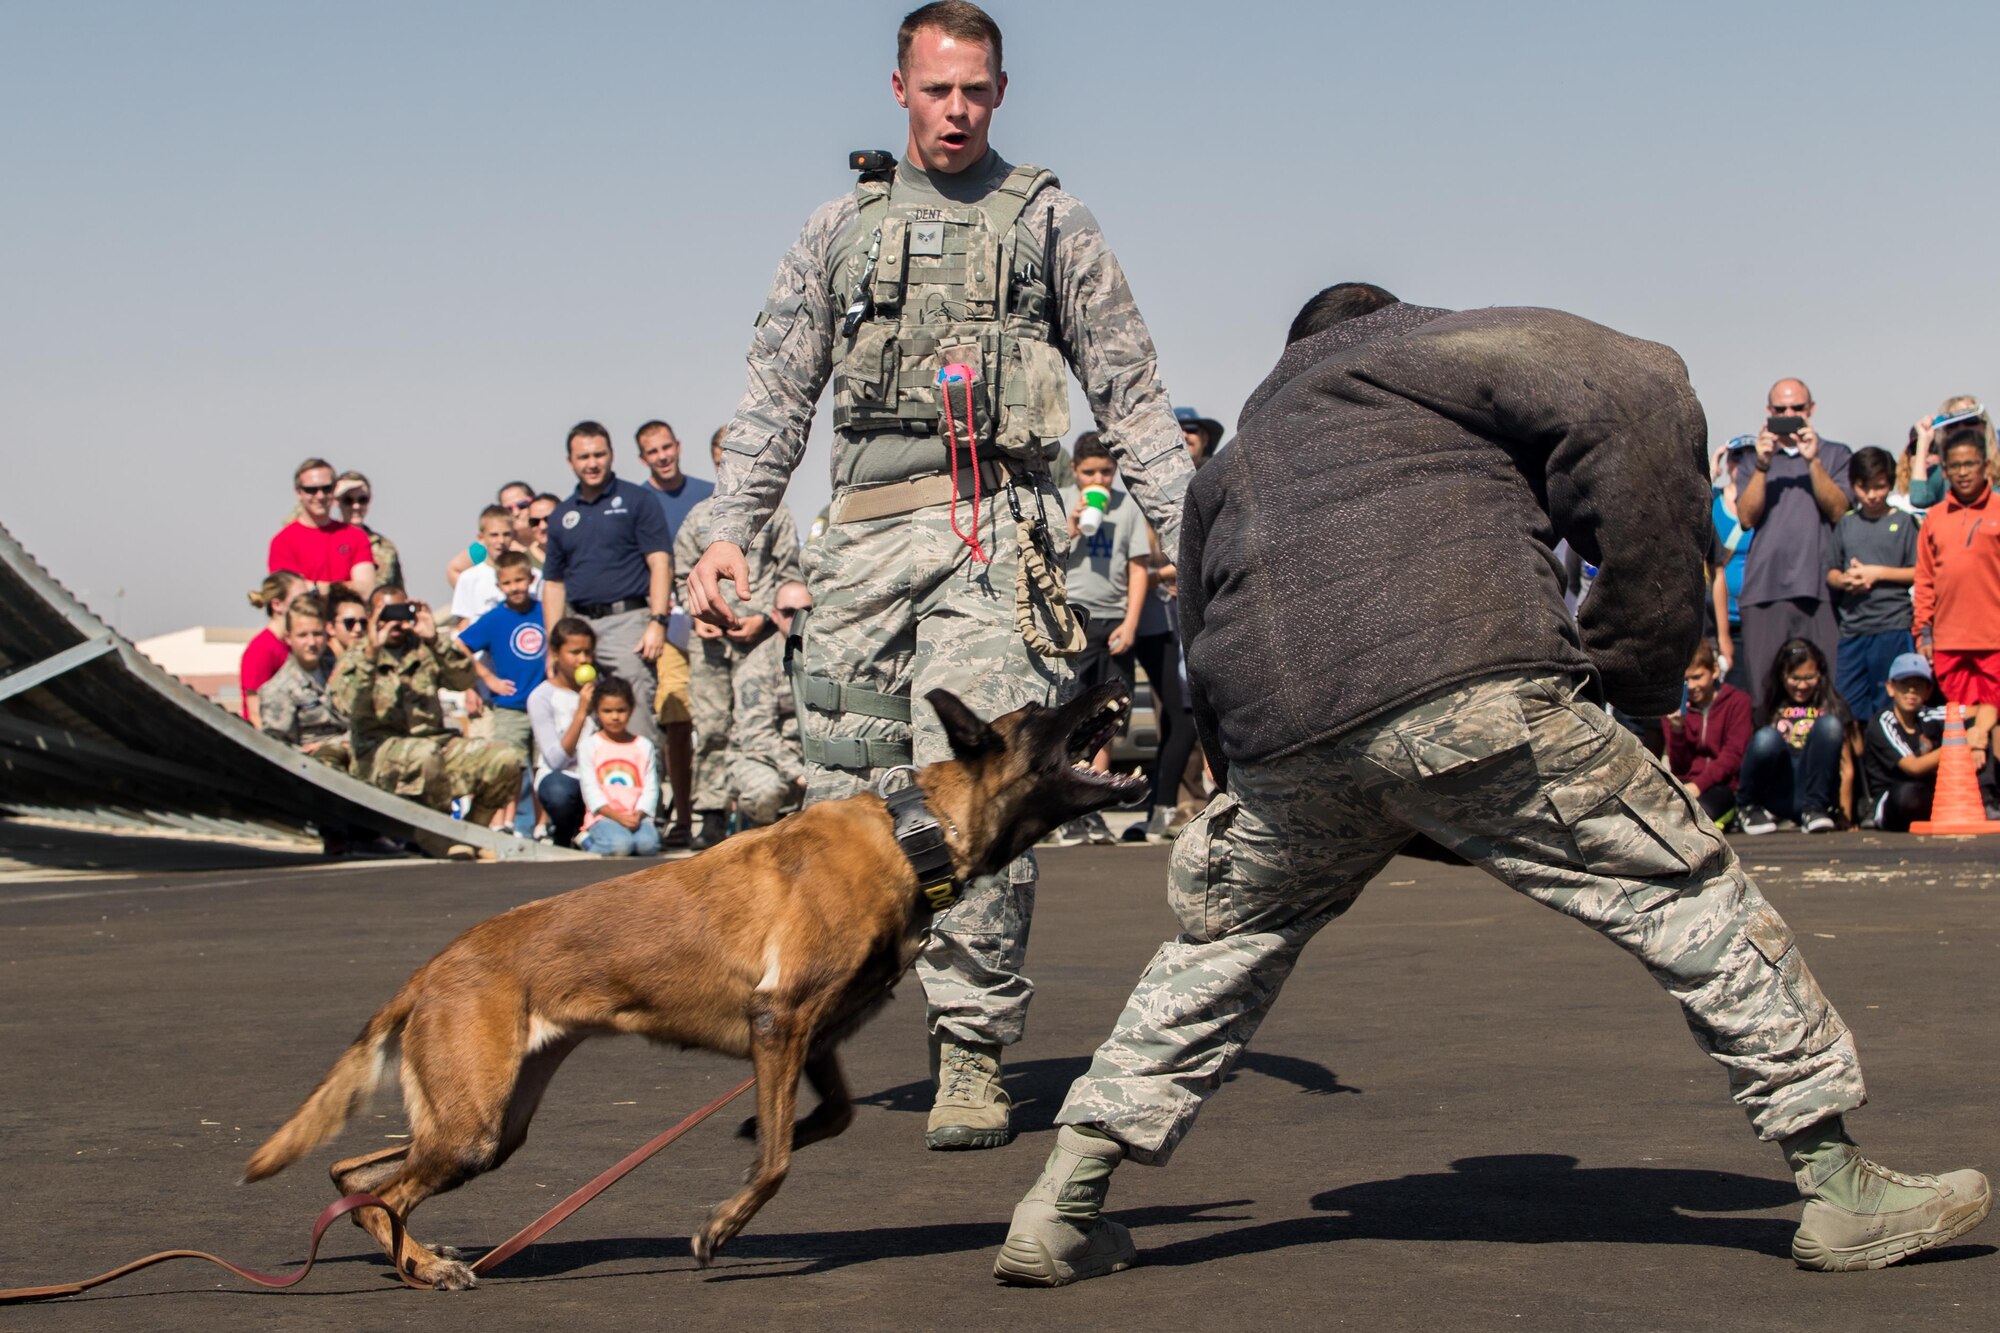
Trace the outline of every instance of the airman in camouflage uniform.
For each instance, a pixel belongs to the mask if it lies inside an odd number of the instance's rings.
[[[1169,546],[1178,541],[1179,506],[1192,466],[1157,373],[1154,347],[1120,267],[1090,211],[1041,168],[1011,166],[988,147],[987,130],[1000,90],[998,29],[970,6],[926,7],[904,22],[894,87],[911,125],[905,156],[861,155],[857,190],[819,207],[780,263],[749,348],[748,386],[723,440],[725,455],[708,525],[711,545],[689,580],[692,612],[726,624],[715,588],[721,576],[742,577],[740,559],[799,465],[820,394],[834,378],[833,495],[829,522],[808,562],[814,609],[801,634],[797,686],[811,803],[863,791],[889,767],[949,758],[942,730],[921,695],[943,686],[984,716],[1061,699],[1072,682],[1065,655],[1031,648],[1016,620],[1025,542],[1036,565],[1062,566],[1068,531],[1047,467],[1068,428],[1067,369],[1077,376],[1128,487]],[[1033,987],[1023,970],[1037,871],[1032,856],[968,885],[956,907],[936,918],[918,962],[940,1091],[925,1133],[931,1148],[993,1148],[1011,1137],[998,1052],[1020,1038]],[[1061,626],[1040,594],[1027,598],[1046,645]],[[974,372],[941,391],[940,378],[962,364]]]
[[[257,692],[261,731],[282,743],[305,752],[322,762],[345,773],[350,768],[349,720],[334,703],[329,690],[333,667],[325,657],[308,670],[294,654]]]
[[[788,808],[796,807],[803,792],[806,775],[794,698],[785,662],[786,637],[782,632],[766,637],[744,657],[734,673],[734,714],[728,758],[731,783],[736,793],[738,814],[747,826],[770,825]]]
[[[471,655],[457,641],[439,636],[425,607],[413,626],[380,623],[380,611],[366,636],[344,654],[333,673],[330,688],[331,701],[350,718],[354,773],[381,789],[447,811],[457,796],[470,795],[469,823],[483,827],[517,794],[523,765],[517,750],[503,742],[464,738],[445,724],[438,691],[472,689],[478,679]]]
[[[730,803],[735,769],[731,756],[737,674],[754,649],[771,636],[770,613],[779,585],[803,579],[797,530],[789,510],[779,504],[746,552],[752,580],[748,598],[732,601],[732,611],[749,625],[724,635],[701,623],[689,648],[689,700],[695,737],[693,794],[689,808],[702,821],[693,843],[697,850],[721,840],[724,814]],[[673,553],[674,569],[682,572],[681,603],[685,605],[685,573],[696,564],[707,542],[712,497],[695,503],[676,532]]]

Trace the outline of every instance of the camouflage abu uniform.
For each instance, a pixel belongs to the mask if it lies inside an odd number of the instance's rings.
[[[806,769],[802,754],[793,693],[785,665],[785,636],[774,634],[765,638],[743,658],[734,673],[734,714],[728,758],[730,783],[737,795],[738,811],[752,825],[770,825],[799,796]]]
[[[731,743],[736,673],[755,646],[726,637],[692,637],[688,648],[690,714],[695,734],[693,795],[688,809],[698,812],[718,812],[727,808],[732,791]],[[733,585],[724,584],[724,591],[737,615],[768,614],[781,583],[803,580],[798,535],[790,511],[780,504],[744,551],[752,583],[747,601],[735,599]],[[677,593],[685,606],[685,577],[706,549],[711,497],[694,504],[674,535],[673,564],[682,584]]]
[[[1669,773],[1599,707],[1577,701],[1581,681],[1520,673],[1493,676],[1437,693],[1319,744],[1263,762],[1231,764],[1226,787],[1176,840],[1169,893],[1183,932],[1158,950],[1087,1073],[1072,1086],[1057,1122],[1101,1126],[1137,1161],[1165,1163],[1269,1009],[1309,938],[1346,910],[1413,832],[1427,834],[1517,890],[1596,929],[1637,957],[1680,1004],[1697,1042],[1727,1073],[1731,1092],[1762,1138],[1772,1141],[1864,1103],[1865,1092],[1852,1037],[1808,970],[1785,923],[1744,873],[1732,849]]]
[[[344,713],[335,706],[329,692],[332,669],[324,657],[319,667],[309,672],[292,656],[257,692],[261,731],[295,750],[313,745],[311,755],[319,761],[344,772],[350,768],[349,723]]]
[[[726,435],[708,537],[747,549],[802,457],[815,406],[836,368],[833,514],[809,561],[814,607],[803,631],[803,673],[821,697],[800,699],[811,801],[851,795],[894,764],[948,759],[943,733],[922,694],[947,687],[983,716],[1062,697],[1072,679],[1066,661],[1031,651],[1014,623],[1020,542],[1016,516],[1043,523],[1059,567],[1068,531],[1044,465],[1067,428],[1067,367],[1077,375],[1128,487],[1170,547],[1178,542],[1179,506],[1192,466],[1156,371],[1155,350],[1119,266],[1090,212],[1042,171],[1012,168],[994,154],[958,176],[932,175],[904,160],[887,186],[889,219],[864,226],[883,198],[867,182],[817,210],[780,264],[749,351],[748,387]],[[1036,870],[1025,856],[1005,874],[978,879],[950,912],[938,917],[918,963],[932,1035],[998,1047],[1019,1039],[1033,986],[1022,974]],[[860,519],[842,515],[851,498],[951,469],[934,379],[942,363],[985,357],[974,409],[983,472],[978,504],[972,503],[975,475],[960,447],[960,504],[944,496],[909,510]],[[901,314],[843,329],[843,313],[859,293]],[[1003,213],[1012,225],[990,224],[987,247],[975,254],[960,237]],[[981,562],[953,527],[977,536],[991,562]],[[929,402],[927,422],[906,410]],[[1025,370],[1030,393],[1012,392]]]
[[[523,765],[518,752],[502,741],[466,739],[446,726],[438,696],[439,689],[471,689],[478,679],[471,655],[457,642],[441,636],[433,645],[411,638],[399,647],[383,647],[373,656],[366,641],[348,650],[334,670],[330,687],[332,702],[350,717],[354,773],[382,789],[444,811],[458,795],[470,794],[473,816],[491,815],[516,795]]]

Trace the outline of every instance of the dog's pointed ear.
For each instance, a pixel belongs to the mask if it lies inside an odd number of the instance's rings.
[[[948,690],[940,688],[928,692],[926,698],[938,715],[954,755],[960,760],[970,760],[1004,749],[1004,742],[990,726]]]

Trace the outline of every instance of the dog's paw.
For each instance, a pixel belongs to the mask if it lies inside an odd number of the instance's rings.
[[[455,1259],[441,1257],[429,1270],[426,1276],[433,1289],[440,1291],[453,1291],[469,1289],[476,1285],[477,1278],[469,1266]]]
[[[691,1238],[691,1248],[698,1268],[707,1268],[713,1260],[714,1246],[708,1230],[704,1228]]]

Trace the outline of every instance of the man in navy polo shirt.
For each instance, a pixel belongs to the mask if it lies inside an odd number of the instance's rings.
[[[607,430],[596,422],[585,421],[572,428],[567,441],[568,461],[578,481],[577,489],[550,514],[542,600],[544,623],[550,629],[567,614],[588,620],[597,636],[596,662],[600,671],[610,671],[631,682],[639,698],[652,699],[657,683],[654,666],[665,644],[672,577],[669,527],[646,487],[618,479],[612,471],[612,448]],[[631,725],[659,747],[662,740],[649,709],[637,709]]]

